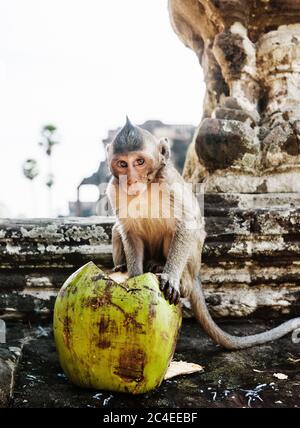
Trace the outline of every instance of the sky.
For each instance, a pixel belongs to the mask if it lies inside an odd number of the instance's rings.
[[[100,160],[104,158],[101,142],[108,130],[123,125],[127,113],[133,123],[140,123],[150,119],[158,119],[168,123],[198,124],[201,117],[204,92],[203,76],[196,55],[182,44],[172,29],[169,20],[166,0],[0,0],[0,216],[21,217],[45,217],[68,214],[68,201],[76,200],[76,189],[81,180],[97,170]],[[42,126],[49,123],[57,125],[60,144],[54,147],[52,164],[55,177],[52,199],[52,211],[49,210],[48,192],[45,184],[47,173],[47,159],[38,143]],[[35,158],[39,164],[39,175],[33,183],[23,177],[22,163],[29,158]],[[97,190],[87,187],[83,193],[83,200],[96,200]]]

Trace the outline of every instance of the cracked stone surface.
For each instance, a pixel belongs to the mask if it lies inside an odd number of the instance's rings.
[[[39,337],[24,347],[21,364],[20,362],[13,396],[10,402],[10,407],[103,407],[112,408],[116,407],[129,408],[137,407],[148,408],[152,406],[165,407],[192,407],[196,408],[207,407],[300,407],[300,344],[293,344],[290,335],[271,344],[237,352],[224,351],[211,342],[201,331],[198,325],[192,320],[185,320],[177,346],[174,359],[197,363],[205,366],[204,371],[197,374],[178,377],[164,382],[159,389],[145,395],[133,396],[103,391],[82,390],[70,384],[60,368],[52,336],[51,330],[44,326]],[[266,323],[250,321],[240,321],[235,323],[231,321],[221,324],[224,329],[237,334],[248,334],[272,327],[274,323]],[[286,375],[286,379],[280,380],[281,375]]]
[[[203,249],[202,282],[206,293],[208,306],[215,317],[237,317],[254,316],[273,317],[299,314],[300,218],[299,195],[294,193],[277,194],[240,194],[206,194],[204,208],[207,236]],[[86,263],[92,260],[98,265],[109,269],[112,265],[111,248],[111,229],[115,219],[100,217],[96,219],[76,220],[66,219],[50,220],[0,221],[0,316],[17,319],[22,317],[31,319],[51,317],[57,292],[69,275]],[[8,255],[7,245],[19,250]],[[74,239],[71,239],[71,232],[75,226],[77,231]]]

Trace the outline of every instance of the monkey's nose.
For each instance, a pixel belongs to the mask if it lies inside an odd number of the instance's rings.
[[[127,183],[130,187],[132,184],[135,184],[139,181],[137,179],[133,178],[128,178]]]

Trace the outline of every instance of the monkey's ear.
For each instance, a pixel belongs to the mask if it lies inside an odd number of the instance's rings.
[[[165,165],[166,164],[170,157],[170,146],[169,142],[167,138],[162,138],[159,143],[159,147],[160,153],[162,157],[162,161]]]

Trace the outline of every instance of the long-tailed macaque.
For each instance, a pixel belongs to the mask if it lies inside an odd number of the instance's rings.
[[[150,271],[158,275],[160,287],[170,304],[177,304],[180,296],[189,297],[194,314],[207,334],[217,343],[230,350],[242,349],[277,339],[300,327],[300,318],[292,319],[269,331],[259,334],[243,337],[232,336],[220,329],[213,320],[207,308],[201,285],[200,273],[202,248],[205,237],[204,223],[198,202],[192,190],[185,183],[170,161],[170,149],[167,139],[158,140],[149,132],[131,124],[127,117],[127,122],[107,148],[108,163],[113,177],[109,184],[107,193],[117,218],[112,233],[113,259],[116,270],[128,270],[129,278]]]

